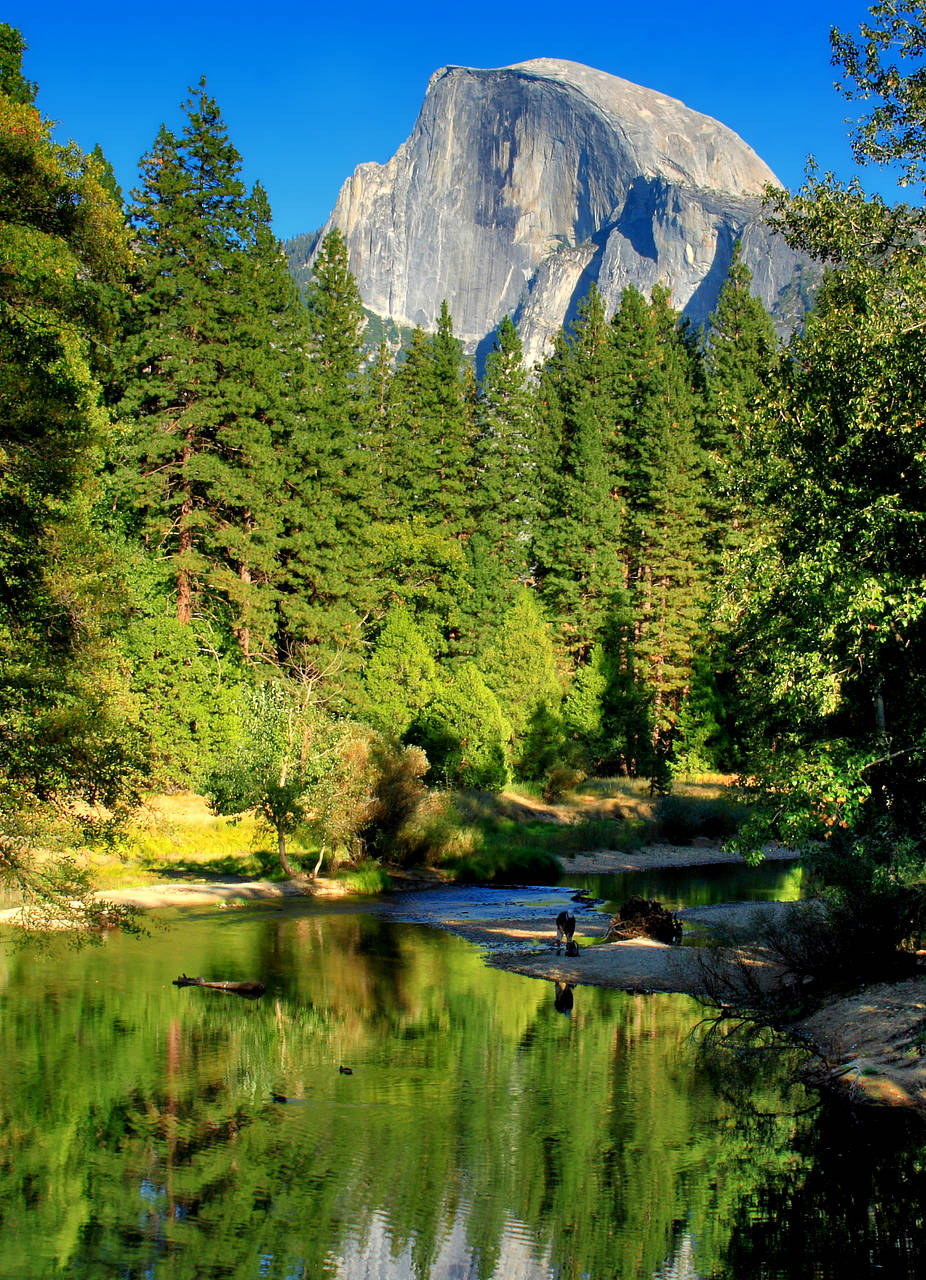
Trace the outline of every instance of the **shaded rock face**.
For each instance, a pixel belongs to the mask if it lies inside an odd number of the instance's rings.
[[[386,165],[362,164],[345,184],[329,221],[345,234],[352,269],[367,308],[401,323],[433,328],[445,298],[466,349],[477,351],[507,313],[518,323],[528,363],[540,358],[550,335],[569,319],[594,279],[613,312],[624,289],[631,282],[648,294],[656,282],[669,286],[674,303],[698,324],[709,316],[727,272],[734,243],[741,239],[744,259],[754,274],[756,292],[772,311],[798,269],[795,255],[762,221],[761,193],[766,184],[778,185],[773,173],[734,132],[668,97],[574,63],[541,59],[491,71],[449,66],[433,74],[414,132]]]

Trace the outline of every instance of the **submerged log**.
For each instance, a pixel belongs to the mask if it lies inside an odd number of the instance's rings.
[[[657,900],[648,900],[632,896],[621,907],[618,915],[612,917],[606,936],[607,941],[627,940],[639,937],[649,937],[668,944],[679,943],[682,935],[682,926],[676,914],[671,912]]]
[[[184,974],[173,981],[173,985],[180,987],[195,986],[218,990],[246,997],[257,998],[266,991],[264,984],[254,981],[208,981],[200,977],[191,977]]]

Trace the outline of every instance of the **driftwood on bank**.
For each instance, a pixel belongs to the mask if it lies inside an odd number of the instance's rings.
[[[251,998],[257,998],[266,991],[264,984],[254,981],[208,981],[200,977],[189,977],[184,973],[178,978],[173,981],[173,985],[180,987],[194,986],[208,988]]]
[[[621,907],[618,914],[612,917],[606,936],[606,941],[619,941],[642,937],[649,937],[668,944],[678,943],[682,935],[682,926],[676,914],[670,911],[657,900],[649,900],[631,896]]]

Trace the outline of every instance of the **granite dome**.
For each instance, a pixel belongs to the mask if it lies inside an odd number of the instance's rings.
[[[726,275],[735,241],[739,240],[757,292],[772,310],[797,271],[797,257],[764,224],[761,193],[776,177],[749,146],[726,126],[663,94],[575,63],[543,58],[493,70],[448,66],[433,73],[413,132],[386,164],[362,163],[344,185],[328,224],[343,231],[362,298],[371,310],[405,324],[433,328],[446,298],[458,334],[471,352],[485,345],[506,313],[516,319],[529,361],[539,359],[551,334],[569,318],[594,279],[612,311],[629,283],[648,293],[657,282],[669,286],[674,303],[697,323],[707,318]]]

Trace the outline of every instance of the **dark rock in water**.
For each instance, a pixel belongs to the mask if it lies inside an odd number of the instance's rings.
[[[626,940],[638,937],[648,937],[669,944],[680,942],[683,929],[678,918],[657,900],[648,900],[631,896],[621,907],[618,914],[612,917],[606,936],[606,941]]]
[[[325,231],[336,225],[346,237],[351,267],[366,307],[403,325],[434,329],[444,299],[467,351],[484,354],[501,319],[512,314],[520,332],[528,366],[543,356],[551,335],[575,315],[577,304],[595,281],[611,313],[630,283],[648,294],[657,282],[669,286],[673,303],[697,325],[709,317],[725,278],[736,241],[753,276],[753,287],[786,332],[800,317],[812,268],[767,227],[763,214],[763,188],[782,185],[755,152],[728,127],[663,94],[573,62],[541,58],[496,70],[448,66],[433,73],[414,131],[387,164],[362,163],[344,185]]]

